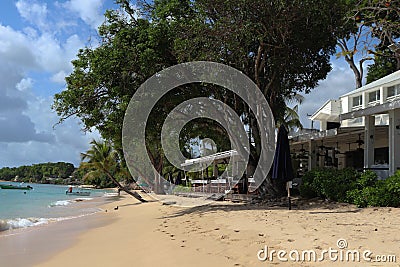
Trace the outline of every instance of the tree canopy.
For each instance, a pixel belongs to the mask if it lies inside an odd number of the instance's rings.
[[[371,82],[395,71],[400,69],[400,53],[395,53],[386,48],[400,39],[400,5],[398,1],[384,0],[347,0],[346,6],[348,10],[344,18],[344,26],[347,30],[344,33],[338,40],[339,51],[336,56],[343,57],[353,72],[357,88],[361,87],[363,84],[365,62],[373,60],[373,64],[368,67],[367,82]]]
[[[55,163],[46,163],[34,164],[30,166],[11,167],[5,167],[0,169],[0,179],[8,180],[12,180],[16,178],[19,181],[29,182],[29,181],[38,183],[42,182],[45,183],[50,181],[48,179],[56,180],[60,183],[68,182],[65,180],[74,174],[75,168],[72,163],[60,162]]]
[[[124,114],[130,99],[140,85],[153,74],[167,67],[179,63],[197,60],[206,60],[218,62],[234,67],[247,75],[257,84],[269,103],[276,121],[285,119],[285,101],[293,99],[298,92],[309,93],[331,70],[330,57],[335,51],[337,37],[343,35],[342,23],[345,9],[343,1],[332,0],[322,1],[306,0],[299,1],[199,0],[195,1],[183,0],[157,0],[150,4],[142,4],[140,10],[134,10],[128,0],[118,0],[124,12],[112,10],[106,12],[106,21],[99,29],[101,45],[95,48],[87,47],[80,50],[77,59],[72,62],[74,70],[66,79],[68,89],[56,95],[53,107],[62,120],[74,115],[82,120],[85,129],[97,128],[105,139],[112,141],[121,157],[121,131]],[[193,84],[177,88],[161,99],[154,109],[146,127],[146,139],[148,151],[153,163],[159,172],[168,162],[164,159],[160,139],[162,123],[170,111],[180,102],[198,96],[213,97],[232,107],[249,127],[252,140],[251,157],[252,164],[256,164],[260,147],[257,124],[254,115],[239,97],[222,88],[211,85]],[[199,119],[190,124],[181,134],[182,150],[191,138],[198,137],[220,136],[221,143],[229,142],[218,125]]]

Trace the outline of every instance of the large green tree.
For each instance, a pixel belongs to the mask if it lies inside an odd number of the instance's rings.
[[[373,64],[368,67],[367,81],[368,83],[400,69],[400,53],[395,53],[387,49],[388,45],[396,42],[400,37],[400,6],[399,1],[383,0],[346,0],[347,12],[343,19],[343,26],[347,29],[342,36],[338,39],[338,46],[339,50],[337,57],[343,57],[353,72],[357,88],[361,87],[363,83],[365,63],[367,61],[373,60]]]
[[[258,86],[268,100],[276,120],[283,119],[285,115],[286,100],[293,98],[299,92],[307,93],[317,86],[319,80],[324,79],[331,68],[329,61],[335,50],[336,38],[342,32],[343,1],[329,0],[324,2],[311,0],[299,1],[201,0],[194,1],[184,0],[157,0],[150,4],[143,5],[140,16],[127,0],[119,0],[125,12],[107,11],[106,22],[98,29],[102,42],[99,47],[82,49],[73,63],[74,70],[70,76],[66,78],[68,89],[55,96],[54,108],[63,120],[71,116],[76,116],[81,119],[86,129],[97,128],[105,139],[112,140],[121,156],[121,132],[124,113],[130,99],[140,84],[156,72],[174,64],[196,60],[209,60],[223,63],[236,68],[248,75]],[[211,85],[201,86],[195,84],[177,88],[161,99],[154,108],[146,127],[146,141],[149,155],[157,171],[161,172],[163,165],[169,164],[164,158],[160,140],[162,123],[168,113],[180,102],[198,96],[212,97],[220,100],[234,109],[249,126],[252,141],[251,154],[251,164],[256,166],[261,147],[259,132],[254,115],[240,98],[226,90]],[[198,136],[220,135],[224,136],[225,131],[217,124],[212,124],[206,120],[198,120],[182,132],[182,140],[186,142]]]
[[[381,78],[390,74],[400,69],[397,65],[398,65],[400,61],[397,61],[397,59],[391,56],[390,57],[391,51],[386,47],[384,47],[382,52],[378,53],[374,56],[374,63],[368,66],[368,72],[366,77],[367,81],[367,83],[370,83]]]
[[[342,35],[342,27],[344,6],[342,1],[251,1],[241,0],[233,1],[211,0],[197,0],[194,5],[199,15],[185,30],[183,34],[175,41],[178,58],[183,61],[200,60],[208,60],[220,62],[234,67],[245,73],[255,82],[266,98],[271,108],[276,121],[284,121],[286,101],[292,98],[300,92],[308,93],[324,78],[331,69],[329,62],[330,56],[334,53],[337,36]],[[254,115],[246,108],[242,108],[243,116],[249,125],[254,142],[251,149],[251,165],[256,166],[261,147],[259,132]]]

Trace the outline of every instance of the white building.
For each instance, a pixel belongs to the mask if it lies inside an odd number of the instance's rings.
[[[380,176],[386,176],[393,173],[400,168],[400,70],[383,78],[341,96],[336,100],[329,100],[311,116],[311,120],[320,122],[320,131],[309,134],[301,135],[292,138],[292,148],[296,154],[303,153],[303,159],[307,159],[307,169],[314,168],[315,166],[352,167],[367,169],[372,169],[378,172],[388,172]]]

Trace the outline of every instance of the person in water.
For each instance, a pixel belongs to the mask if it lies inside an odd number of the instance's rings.
[[[72,193],[72,186],[70,186],[66,192],[66,195],[68,193]]]

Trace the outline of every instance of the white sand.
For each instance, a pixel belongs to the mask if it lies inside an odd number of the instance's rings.
[[[36,266],[145,266],[208,266],[328,266],[400,266],[398,263],[371,263],[362,259],[362,253],[366,250],[371,250],[373,260],[377,254],[396,255],[400,263],[400,209],[388,208],[375,208],[359,209],[352,205],[340,204],[326,204],[322,202],[306,202],[290,211],[283,207],[259,206],[216,202],[206,206],[187,208],[163,205],[159,202],[139,204],[131,197],[110,205],[104,208],[109,212],[103,212],[101,216],[116,218],[112,223],[92,229],[80,235],[74,245],[54,255],[47,261]],[[318,258],[323,250],[338,249],[337,243],[338,239],[345,239],[348,245],[342,252],[349,250],[358,250],[361,256],[360,262],[349,262],[331,261],[327,253],[323,262],[294,262],[290,260],[286,262],[279,261],[275,254],[273,260],[260,261],[257,257],[257,253],[266,246],[270,250],[283,250],[288,253],[292,250],[298,250],[300,254],[305,250],[315,250]],[[185,199],[180,204],[193,201]],[[112,209],[118,205],[118,210]],[[282,258],[289,258],[287,254]]]

